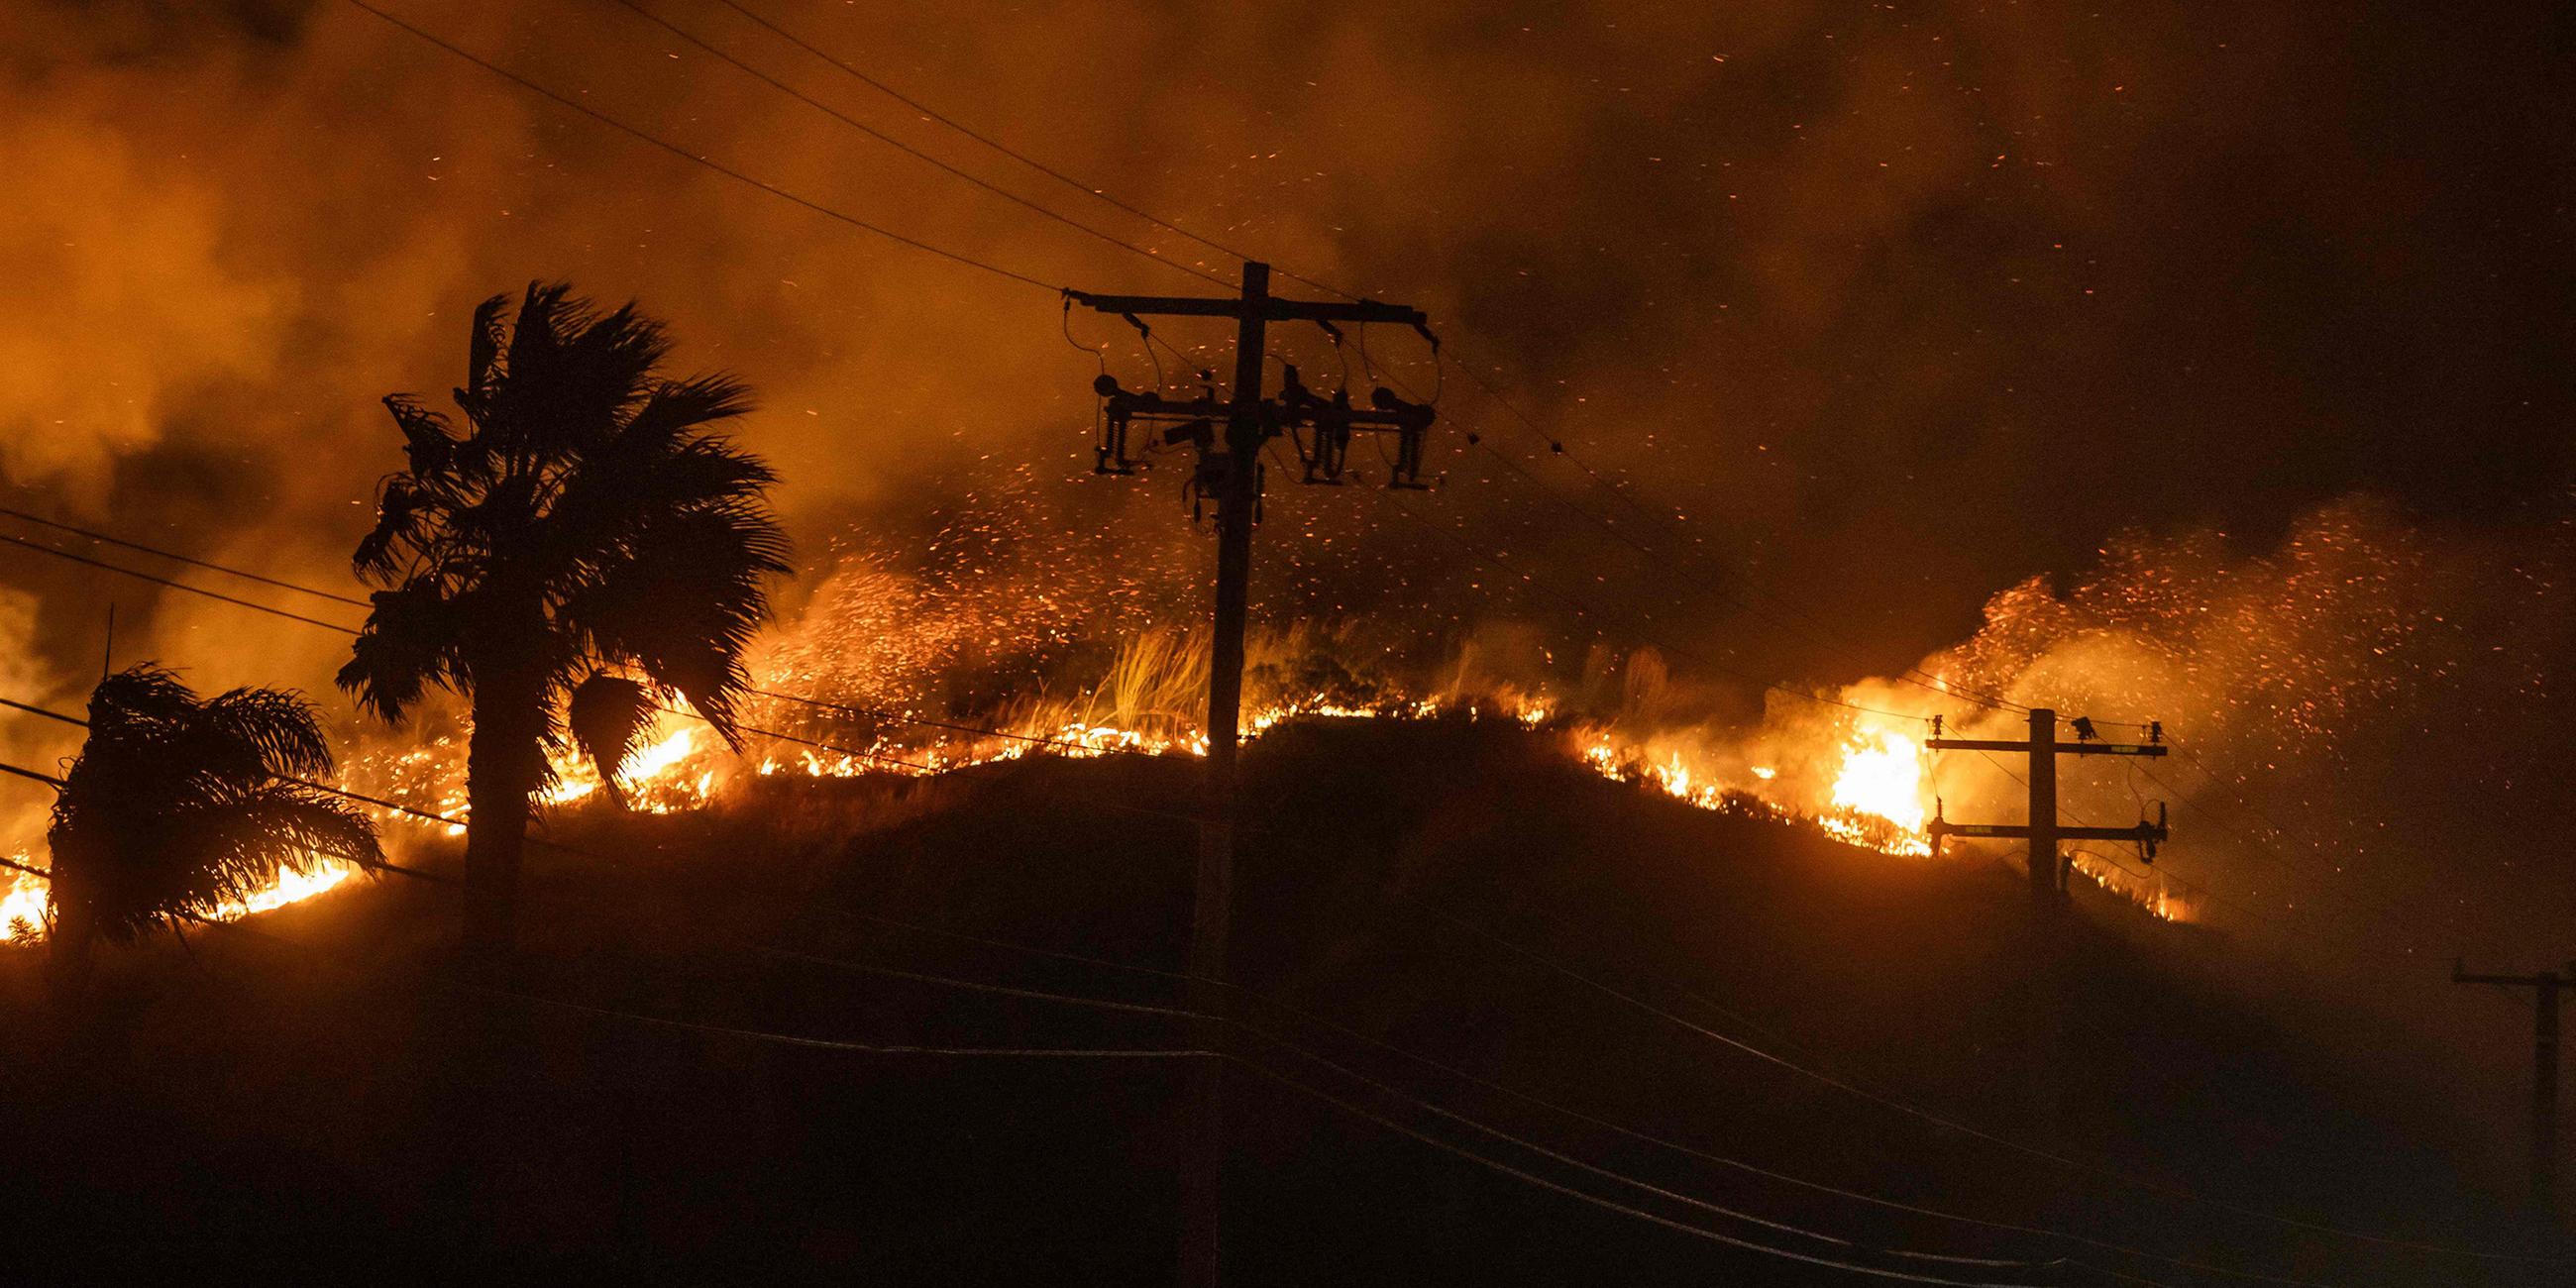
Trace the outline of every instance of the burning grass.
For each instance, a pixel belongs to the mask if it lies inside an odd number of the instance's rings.
[[[1628,659],[1616,710],[1585,715],[1572,695],[1507,683],[1481,672],[1469,650],[1426,692],[1408,688],[1385,667],[1354,663],[1368,655],[1348,633],[1307,628],[1255,638],[1247,671],[1245,736],[1252,739],[1299,718],[1418,720],[1449,716],[1507,720],[1552,739],[1602,777],[1647,786],[1699,808],[1809,828],[1844,842],[1900,858],[1925,859],[1936,787],[1919,723],[1864,711],[1776,714],[1749,734],[1667,722],[1670,693],[1658,659],[1648,652]],[[1119,753],[1198,757],[1208,750],[1200,719],[1211,651],[1205,634],[1161,628],[1129,636],[1094,679],[1051,697],[1044,688],[983,713],[934,710],[920,700],[889,705],[866,684],[814,673],[766,675],[761,687],[788,693],[800,681],[850,709],[824,719],[815,708],[771,699],[757,703],[753,723],[822,747],[756,734],[741,757],[686,717],[663,716],[619,777],[630,808],[653,815],[702,810],[753,781],[780,777],[841,778],[877,774],[929,777],[1033,755],[1082,758]],[[449,734],[415,746],[352,757],[348,777],[352,789],[456,820],[465,815],[464,737]],[[2189,909],[2157,880],[2098,855],[2078,855],[2073,870],[2164,920],[2186,920]],[[263,911],[334,890],[354,873],[328,864],[207,915],[225,919]],[[542,805],[580,808],[602,794],[599,772],[567,750],[559,752]],[[39,932],[45,911],[42,882],[26,877],[8,888],[0,936],[21,940]],[[388,820],[417,839],[462,833],[460,824],[430,824],[389,812]],[[810,669],[811,654],[782,648],[771,655]]]

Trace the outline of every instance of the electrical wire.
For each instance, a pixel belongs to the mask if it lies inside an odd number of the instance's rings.
[[[2332,1288],[2319,1282],[2239,1270],[2167,1255],[2066,1230],[1996,1220],[1920,1205],[1793,1175],[1644,1132],[1492,1080],[1296,1006],[1276,996],[1230,982],[1217,982],[1228,993],[1410,1062],[1466,1084],[1614,1134],[1704,1162],[1787,1185],[1893,1211],[2008,1233],[2054,1239],[2195,1271],[2298,1288]],[[854,911],[800,904],[801,911],[818,911],[939,938],[946,938],[1046,960],[1056,960],[1174,980],[1189,978],[1179,973],[1118,961],[1075,954]]]
[[[674,143],[502,67],[361,0],[345,0],[350,5],[505,80],[672,155],[830,218],[908,247],[966,266],[1051,292],[1062,292],[1062,286],[978,259],[887,228],[767,182]]]
[[[765,1043],[862,1054],[955,1057],[1130,1059],[1171,1059],[1208,1058],[1215,1054],[1204,1050],[1156,1048],[1117,1049],[1040,1047],[1026,1048],[878,1044],[816,1037],[678,1019],[569,1001],[533,993],[451,981],[453,987],[565,1011],[641,1025]]]
[[[245,570],[223,566],[185,555],[144,545],[111,535],[72,525],[14,508],[0,507],[0,515],[81,537],[91,541],[126,548],[274,587],[360,608],[373,607],[369,601],[303,586]]]
[[[1080,222],[1049,207],[996,185],[862,122],[725,51],[632,0],[609,0],[659,27],[713,57],[849,127],[985,191],[1063,225],[1172,270],[1232,290],[1237,284],[1213,273],[1163,257],[1156,252]]]
[[[2483,1260],[2558,1264],[2564,1259],[2492,1252],[2373,1234],[2252,1209],[2172,1185],[2028,1145],[1849,1082],[1693,1022],[1477,925],[1451,916],[1410,897],[1396,896],[1515,955],[1682,1029],[1818,1083],[1950,1131],[1956,1131],[2060,1167],[2117,1182],[2142,1191],[2260,1221],[2379,1245]]]
[[[353,636],[359,633],[356,629],[262,604],[116,565],[1,532],[0,543],[9,544],[106,571],[116,572],[129,577]]]
[[[1974,1282],[1857,1265],[1765,1245],[1686,1223],[1556,1182],[1406,1126],[1370,1110],[1279,1073],[1255,1061],[1237,1057],[1235,1061],[1266,1078],[1411,1139],[1525,1183],[1698,1238],[1762,1254],[1873,1277],[1939,1285],[1970,1285]],[[1978,1284],[1973,1288],[2016,1288],[2011,1285]]]
[[[1238,261],[1251,261],[1258,257],[1213,240],[1118,199],[1105,190],[1070,176],[971,128],[914,97],[909,96],[735,0],[717,0],[721,4],[819,60],[938,123],[1080,193]],[[1359,298],[1282,268],[1279,274],[1316,289],[1354,299]]]

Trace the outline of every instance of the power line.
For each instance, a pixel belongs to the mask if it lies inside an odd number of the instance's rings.
[[[772,184],[683,147],[522,76],[360,0],[346,0],[352,6],[510,82],[663,151],[837,221],[949,261],[1052,292],[1061,292],[1061,286],[899,233]]]
[[[1971,1282],[1845,1263],[1761,1244],[1683,1222],[1545,1178],[1420,1131],[1268,1068],[1259,1063],[1240,1056],[1232,1058],[1257,1074],[1399,1134],[1513,1179],[1691,1236],[1767,1255],[1874,1277],[1941,1285],[1963,1285]],[[1980,1285],[1976,1288],[2015,1288],[2010,1285]]]
[[[1662,1198],[1763,1227],[1855,1250],[1868,1247],[1852,1240],[1714,1204],[1576,1158],[1418,1098],[1322,1056],[1282,1036],[1235,1016],[1224,1021],[1387,1096],[1402,1099],[1419,1109],[1574,1168],[1652,1193]],[[921,973],[753,944],[754,951],[785,959],[967,990],[1079,1006],[1199,1020],[1216,1018],[1177,1009],[1022,988]],[[1900,1255],[1984,1265],[2025,1267],[2041,1263],[2018,1260],[1949,1257],[1937,1254],[1870,1248]],[[1228,990],[1270,1001],[1236,985]],[[1294,1015],[1295,1009],[1273,1002]]]
[[[4,533],[0,533],[0,541],[92,567],[303,623],[354,636],[359,633],[356,629],[231,596],[214,591],[112,564]]]
[[[2056,1239],[2191,1270],[2300,1288],[2330,1288],[2316,1282],[2234,1269],[2170,1256],[2070,1231],[1991,1219],[1910,1203],[1802,1177],[1693,1147],[1588,1113],[1487,1078],[1298,1007],[1272,995],[1230,983],[1226,990],[1293,1018],[1414,1063],[1467,1084],[1642,1143],[1772,1181],[1890,1210],[2008,1233]],[[1180,978],[1179,974],[1134,964],[1064,952],[842,909],[799,905],[801,911],[817,911],[1034,957],[1165,978]]]
[[[824,62],[944,126],[1078,192],[1240,262],[1262,257],[1216,240],[1121,199],[1100,186],[1070,175],[967,125],[914,96],[907,95],[878,78],[734,0],[718,0],[728,8]],[[1494,401],[1548,445],[1552,454],[1566,457],[1618,500],[1656,522],[1664,519],[1634,500],[1536,423],[1535,419],[1507,399],[1470,364],[1461,363],[1470,378]],[[1280,275],[1320,291],[1354,300],[1368,298],[1343,287],[1280,267]]]
[[[1231,289],[1234,283],[1218,275],[1167,259],[1147,248],[1109,234],[981,178],[864,123],[766,73],[649,10],[634,0],[609,0],[668,31],[693,46],[842,123],[979,188],[1061,224],[1173,270]]]
[[[746,945],[754,951],[772,957],[832,968],[984,993],[1077,1006],[1200,1021],[1217,1017],[1177,1008],[1021,988],[912,971],[788,950],[766,945]]]
[[[1318,1054],[1286,1038],[1231,1015],[1223,1022],[1250,1032],[1276,1046],[1413,1107],[1581,1171],[1649,1192],[1665,1199],[1736,1220],[1846,1248],[1989,1266],[2028,1267],[2046,1263],[1980,1258],[1959,1258],[1901,1250],[1869,1248],[1848,1239],[1707,1202],[1582,1160],[1418,1098]],[[759,946],[756,951],[792,960],[883,975],[969,990],[1073,1005],[1196,1019],[1214,1018],[1185,1011],[926,974]],[[1861,1273],[1939,1283],[1957,1282],[1884,1272],[1872,1267],[1818,1260],[1820,1264]],[[1742,1244],[1757,1251],[1809,1260],[1787,1250]]]
[[[718,0],[728,8],[807,53],[944,126],[1081,193],[1222,254],[1230,260],[1245,261],[1261,258],[1228,246],[1123,201],[1104,190],[1054,168],[973,129],[916,98],[905,95],[888,84],[734,0]],[[1353,299],[1361,297],[1284,269],[1279,274],[1315,289]]]
[[[0,764],[0,772],[45,784],[59,789],[65,786],[65,780],[61,777],[7,764]],[[50,876],[47,873],[10,862],[9,866],[41,876]]]
[[[369,601],[315,589],[260,574],[221,565],[149,546],[12,508],[0,507],[0,514],[97,542],[126,548],[279,588],[360,608],[371,608]]]
[[[1693,1022],[1472,923],[1443,913],[1415,897],[1396,896],[1505,950],[1668,1023],[1818,1083],[1946,1129],[1969,1135],[2042,1161],[2190,1203],[2280,1225],[2382,1245],[2485,1260],[2556,1264],[2562,1259],[2490,1252],[2379,1235],[2264,1212],[2205,1196],[2188,1189],[2125,1173],[2105,1164],[2090,1163],[2019,1142],[1846,1081]]]
[[[353,5],[417,37],[561,105],[589,116],[641,140],[725,175],[849,224],[953,261],[1061,293],[1063,288],[1026,275],[966,256],[890,230],[780,188],[687,150],[518,75],[359,0],[347,0]],[[661,26],[718,58],[849,125],[968,181],[1049,217],[1164,265],[1222,285],[1227,284],[1224,278],[1164,258],[1148,249],[1122,240],[1080,223],[1049,208],[1009,192],[891,138],[735,58],[629,0],[613,0],[618,4]],[[1922,673],[1909,667],[1904,678],[1945,696],[1964,697],[1984,705],[2006,708],[2017,706],[2004,700],[1960,689],[1934,677],[1930,683],[1914,678]],[[1503,406],[1522,422],[1547,439],[1553,452],[1568,455],[1561,441],[1546,435],[1527,414],[1503,399],[1499,392],[1470,366],[1469,374],[1493,401]],[[882,90],[885,86],[841,63],[738,5],[728,5],[758,23]],[[1290,273],[1282,274],[1318,288],[1354,299],[1364,298],[1346,291]],[[998,146],[908,99],[902,99],[907,103],[991,146]],[[1587,464],[1576,458],[1576,463],[1599,482],[1602,477]],[[1534,484],[1546,486],[1533,476],[1529,476]],[[1048,169],[1049,174],[1060,179],[1065,178]],[[1094,196],[1102,195],[1097,189],[1090,189]],[[1013,153],[1014,157],[1025,162],[1026,158]],[[1612,493],[1627,499],[1613,487]],[[1185,232],[1206,244],[1215,245]]]
[[[1209,1057],[1212,1053],[1200,1050],[1155,1048],[1121,1049],[1036,1047],[1021,1048],[876,1044],[816,1037],[685,1020],[592,1005],[530,993],[457,982],[454,987],[561,1010],[647,1026],[783,1045],[863,1054],[956,1057],[1138,1059],[1180,1059]]]
[[[1273,1077],[1281,1076],[1243,1057],[1200,1050],[972,1047],[875,1044],[679,1019],[570,1001],[528,992],[451,981],[453,987],[579,1014],[665,1029],[799,1047],[876,1055],[1043,1058],[1223,1058],[1253,1067]],[[1958,1257],[1875,1247],[1706,1202],[1567,1155],[1412,1096],[1256,1026],[1229,1017],[1229,1025],[1246,1028],[1279,1047],[1415,1107],[1568,1166],[1714,1214],[1854,1250],[1981,1266],[2027,1268],[2053,1263]],[[1209,1018],[1183,1011],[913,972],[753,945],[755,950],[777,957],[982,992],[1075,1005],[1193,1019]],[[1754,1252],[1877,1277],[1971,1288],[2017,1288],[1907,1273],[1808,1255],[1677,1223],[1502,1165],[1502,1171],[1548,1188]],[[1405,1134],[1460,1153],[1466,1152],[1383,1119],[1375,1119]],[[1371,1118],[1377,1117],[1329,1095],[1308,1091]],[[6,865],[49,878],[45,871],[10,862]]]

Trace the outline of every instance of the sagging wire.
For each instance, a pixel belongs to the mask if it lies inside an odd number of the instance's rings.
[[[1154,346],[1157,342],[1150,326],[1133,313],[1121,313],[1121,317],[1136,329],[1145,342],[1145,352],[1155,371],[1157,392],[1169,387],[1160,359],[1154,352]],[[1068,309],[1071,303],[1069,295],[1067,301]]]
[[[1109,346],[1105,341],[1097,347],[1086,346],[1075,340],[1070,333],[1070,312],[1074,302],[1071,292],[1067,290],[1063,297],[1063,309],[1060,318],[1060,332],[1069,346],[1094,358],[1100,375],[1105,378],[1110,374],[1105,354]],[[1095,385],[1094,436],[1096,450],[1104,454],[1108,451],[1108,430],[1105,418],[1105,396],[1099,393]]]

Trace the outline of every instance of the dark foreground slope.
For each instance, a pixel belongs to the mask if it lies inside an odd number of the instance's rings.
[[[1238,1063],[1226,1072],[1229,1278],[1238,1283],[1867,1283],[1723,1240],[1933,1278],[2018,1283],[2119,1282],[2061,1258],[2168,1284],[2232,1283],[2181,1261],[2343,1284],[2553,1282],[2546,1270],[2360,1242],[2229,1209],[2497,1247],[2520,1239],[2481,1199],[2483,1157],[2401,1041],[2349,1039],[2312,1007],[2251,1005],[2223,980],[2262,977],[2220,940],[2096,902],[2060,949],[2034,942],[2014,874],[1890,858],[1598,780],[1514,727],[1338,721],[1274,731],[1251,754],[1235,952]],[[1200,1042],[1175,1006],[1191,874],[1186,762],[1027,760],[933,781],[773,781],[697,817],[561,817],[553,833],[581,852],[535,855],[528,961],[487,987],[446,956],[452,892],[395,879],[168,945],[116,953],[83,1014],[49,1015],[26,952],[0,952],[0,1130],[10,1182],[0,1254],[13,1281],[115,1280],[174,1267],[214,1281],[473,1271],[691,1280],[1132,1283],[1169,1277],[1187,1062],[1148,1055],[1068,1057],[872,1053],[759,1035],[893,1046],[1162,1050]],[[2052,951],[2065,961],[2056,1077],[2038,1077],[2030,964]],[[1912,1212],[1894,1204],[2086,1235],[2177,1260]],[[2031,1153],[2052,1099],[2056,1155],[2117,1162],[2118,1178]],[[1076,994],[1149,1009],[1076,1008],[1024,992]]]

